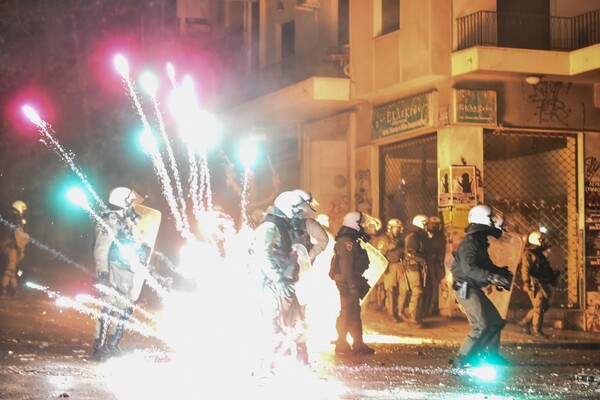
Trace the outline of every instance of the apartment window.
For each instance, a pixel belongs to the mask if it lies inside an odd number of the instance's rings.
[[[282,24],[282,28],[281,33],[282,31],[281,49],[282,59],[288,58],[294,55],[295,51],[295,21],[293,20],[286,23]]]
[[[381,0],[381,35],[383,35],[396,31],[400,29],[400,0]]]

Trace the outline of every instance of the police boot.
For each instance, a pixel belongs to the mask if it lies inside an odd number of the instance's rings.
[[[102,315],[99,320],[99,330],[98,337],[94,340],[92,355],[91,354],[92,359],[97,361],[101,361],[109,357],[109,351],[107,347],[107,343],[109,324],[108,315],[105,313],[109,311],[106,309],[102,309]]]
[[[122,350],[119,346],[119,343],[123,336],[125,331],[125,324],[130,318],[133,312],[133,308],[129,308],[123,312],[117,324],[114,334],[109,337],[107,342],[107,346],[108,350],[112,356],[118,356],[122,354]]]

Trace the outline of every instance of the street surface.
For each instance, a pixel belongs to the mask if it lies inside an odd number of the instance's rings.
[[[422,330],[411,329],[403,324],[388,323],[382,313],[368,311],[364,314],[366,339],[377,350],[374,356],[334,356],[332,347],[311,354],[311,369],[295,366],[275,377],[251,377],[235,369],[246,354],[233,346],[237,354],[223,354],[224,366],[212,358],[193,355],[192,360],[178,360],[162,342],[130,332],[121,343],[127,356],[100,363],[89,360],[94,327],[93,318],[72,309],[59,307],[45,293],[22,287],[16,298],[0,298],[0,399],[40,399],[69,398],[78,400],[263,398],[312,399],[585,399],[600,398],[598,379],[600,372],[600,335],[548,328],[551,338],[546,341],[536,341],[523,335],[515,324],[509,324],[504,331],[502,352],[512,362],[512,366],[499,368],[500,380],[486,383],[478,379],[452,374],[447,361],[453,357],[468,330],[467,320],[436,317],[428,320]],[[38,272],[38,283],[53,282],[53,289],[72,295],[86,289],[86,275],[69,267],[53,266]],[[596,382],[578,382],[577,375],[582,373],[595,376]]]

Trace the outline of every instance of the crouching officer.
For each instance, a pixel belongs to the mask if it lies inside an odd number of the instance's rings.
[[[342,225],[337,235],[329,276],[335,281],[340,297],[340,312],[336,321],[337,339],[335,349],[336,354],[347,354],[352,352],[358,354],[373,354],[374,350],[364,343],[363,337],[360,300],[368,293],[369,287],[366,279],[362,276],[369,266],[368,252],[361,246],[360,241],[367,241],[363,227],[364,219],[363,214],[359,212],[350,212],[345,215]],[[348,332],[353,340],[352,348],[347,341]]]
[[[510,290],[513,276],[507,267],[497,267],[492,261],[488,253],[488,236],[501,238],[504,228],[504,221],[488,205],[477,205],[470,210],[468,217],[469,224],[466,229],[466,235],[460,243],[451,269],[454,279],[453,286],[457,300],[466,314],[471,327],[471,330],[461,345],[458,355],[452,363],[453,368],[464,368],[483,359],[492,364],[504,365],[509,362],[499,355],[500,335],[506,322],[482,289],[490,284]]]
[[[549,248],[547,240],[544,234],[539,231],[529,233],[528,242],[522,257],[521,264],[521,274],[523,281],[524,290],[529,296],[532,303],[532,308],[519,324],[524,328],[527,333],[537,337],[544,338],[548,337],[542,330],[544,314],[549,307],[549,302],[552,292],[552,286],[555,286],[558,278],[558,271],[554,271],[551,267],[545,253]]]

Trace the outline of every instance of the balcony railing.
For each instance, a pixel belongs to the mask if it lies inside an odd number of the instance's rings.
[[[233,90],[234,96],[238,102],[262,96],[313,77],[326,77],[347,78],[344,72],[349,60],[345,49],[338,51],[320,46],[303,53],[295,55],[261,69],[257,67],[251,71],[238,71],[237,82]]]
[[[560,51],[569,51],[600,43],[600,10],[596,10],[574,17],[563,17],[522,14],[500,13],[492,11],[480,11],[457,19],[457,50],[478,46],[520,47],[514,44],[507,46],[503,43],[503,32],[498,30],[499,20],[505,32],[510,31],[513,35],[517,33],[521,37],[526,38],[546,32],[549,36],[545,42],[538,45],[539,49],[546,49]],[[523,46],[530,49],[532,46]]]

